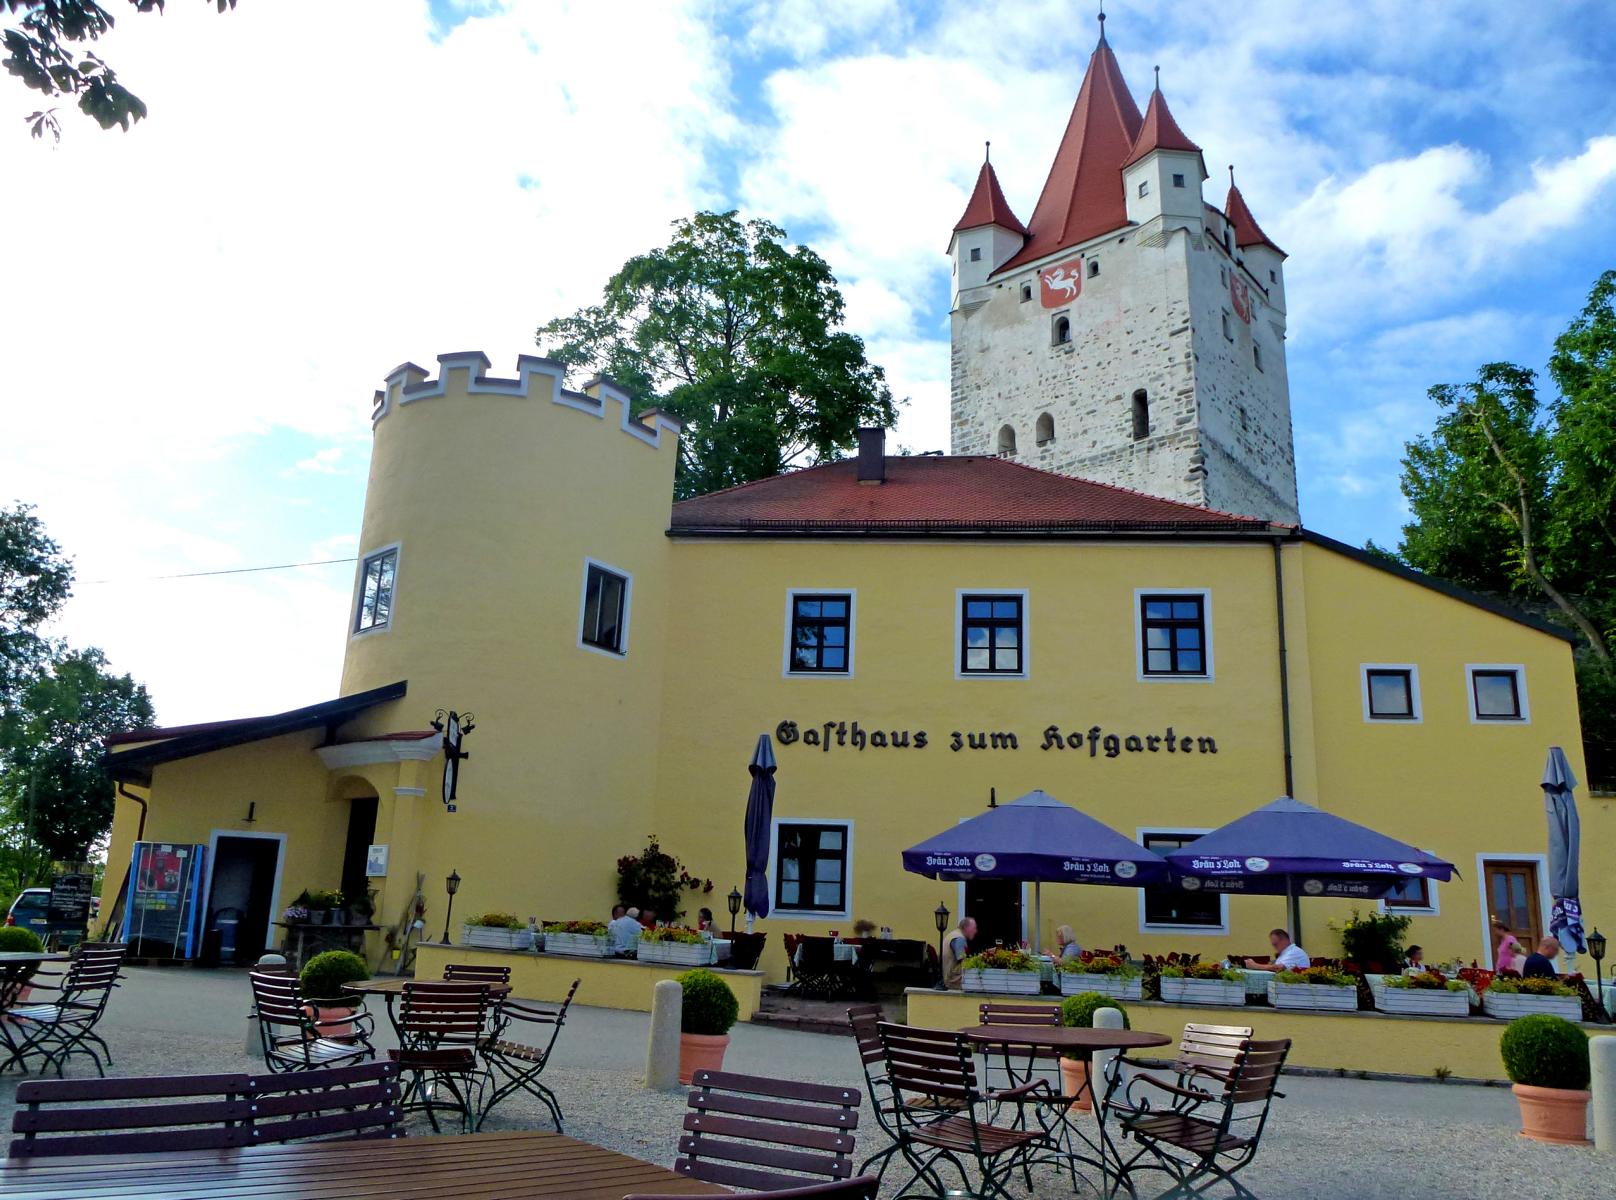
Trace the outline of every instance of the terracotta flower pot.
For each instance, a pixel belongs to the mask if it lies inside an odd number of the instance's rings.
[[[333,1006],[319,1005],[310,1007],[315,1021],[320,1023],[318,1031],[320,1037],[339,1039],[353,1037],[353,1028],[351,1020],[357,1010],[351,1006]]]
[[[1523,1136],[1535,1140],[1553,1143],[1583,1145],[1589,1144],[1586,1134],[1587,1110],[1591,1097],[1591,1091],[1546,1088],[1515,1083],[1512,1088],[1521,1110]]]
[[[680,1084],[689,1084],[695,1071],[704,1069],[717,1071],[722,1069],[725,1052],[730,1041],[730,1035],[707,1035],[680,1033],[680,1051],[679,1080]]]
[[[1089,1060],[1061,1057],[1059,1064],[1064,1096],[1078,1097],[1072,1107],[1077,1110],[1086,1112],[1092,1110],[1092,1095],[1087,1086],[1089,1079]]]

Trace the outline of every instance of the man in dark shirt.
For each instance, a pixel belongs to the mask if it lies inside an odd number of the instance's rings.
[[[1556,937],[1548,936],[1541,940],[1535,952],[1526,957],[1522,970],[1522,976],[1528,978],[1532,977],[1555,978],[1557,974],[1553,959],[1561,953],[1562,948]]]

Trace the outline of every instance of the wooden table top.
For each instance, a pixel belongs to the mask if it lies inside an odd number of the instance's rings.
[[[50,962],[68,961],[71,957],[69,953],[61,952],[42,952],[0,952],[0,966],[11,964],[36,964]]]
[[[435,983],[452,982],[459,983],[463,986],[474,986],[485,981],[459,980],[455,981],[435,980],[419,980],[402,977],[376,978],[342,985],[344,990],[366,995],[391,996],[401,995],[406,985],[418,982],[430,982]],[[490,982],[487,984],[490,997],[503,997],[509,994],[511,990],[510,985]]]
[[[1055,1026],[978,1024],[962,1027],[959,1031],[969,1041],[980,1044],[1028,1046],[1060,1050],[1121,1050],[1157,1047],[1171,1044],[1175,1040],[1166,1035],[1139,1030]]]
[[[682,1177],[667,1169],[555,1133],[535,1131],[452,1136],[409,1137],[390,1140],[323,1142],[143,1155],[80,1156],[13,1161],[0,1170],[0,1194],[17,1200],[42,1197],[81,1200],[201,1200],[227,1196],[232,1200],[365,1200],[513,1200],[542,1197],[575,1200],[618,1200],[632,1192],[708,1195],[731,1194],[724,1188]]]

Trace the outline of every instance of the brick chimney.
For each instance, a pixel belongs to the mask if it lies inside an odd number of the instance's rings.
[[[885,429],[877,427],[861,427],[858,431],[857,479],[860,484],[878,485],[885,482],[885,454],[884,449]]]

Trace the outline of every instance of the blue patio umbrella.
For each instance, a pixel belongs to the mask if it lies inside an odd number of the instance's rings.
[[[1561,747],[1550,747],[1541,783],[1548,824],[1548,871],[1553,905],[1549,929],[1569,952],[1578,953],[1587,951],[1580,909],[1579,863],[1580,853],[1580,820],[1573,794],[1578,782]]]
[[[767,872],[777,765],[769,734],[759,736],[754,754],[748,768],[752,780],[748,798],[744,825],[746,868],[744,891],[744,903],[748,916],[748,931],[754,918],[767,918],[770,908]]]

